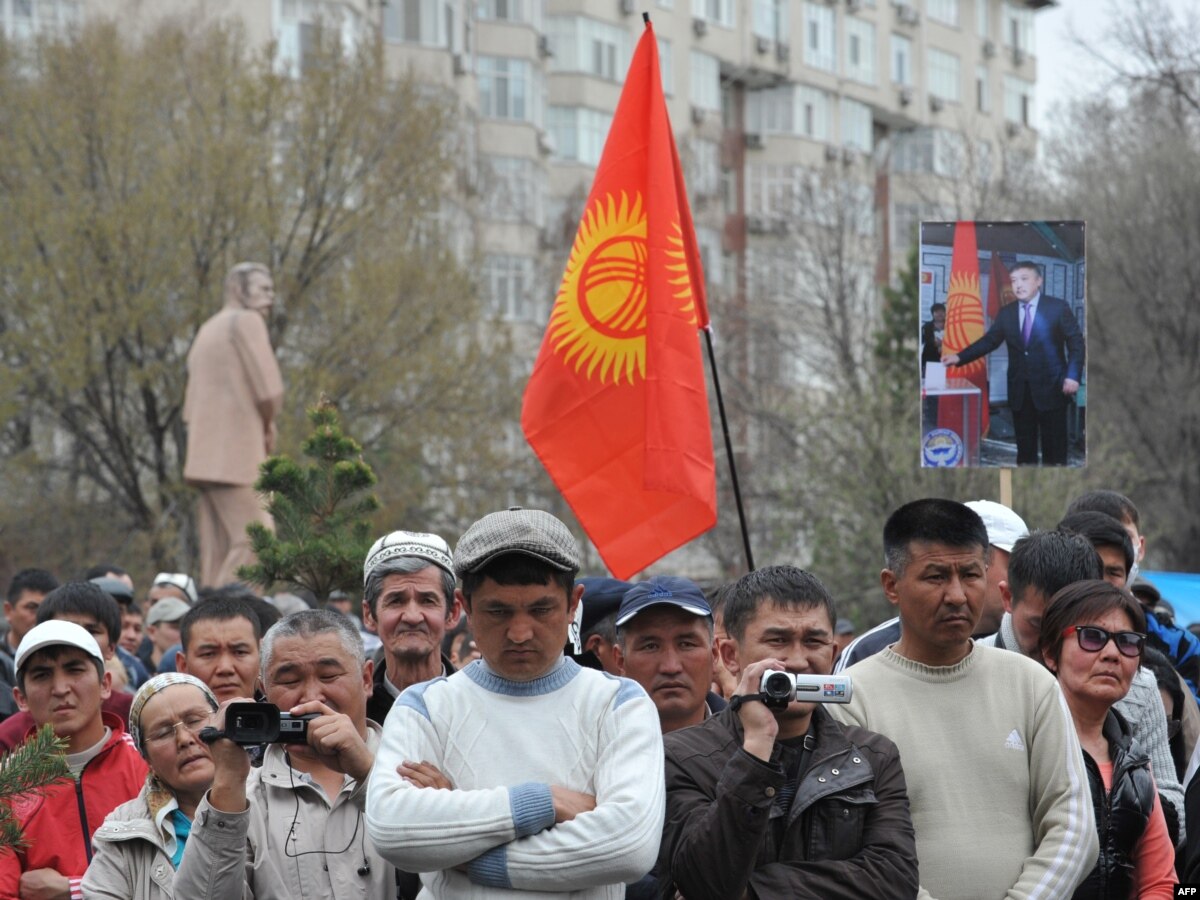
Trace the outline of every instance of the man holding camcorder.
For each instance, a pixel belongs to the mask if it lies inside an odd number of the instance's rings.
[[[212,789],[198,807],[187,848],[173,883],[176,897],[240,897],[248,886],[256,899],[314,897],[344,900],[396,896],[396,870],[372,849],[363,820],[366,788],[381,729],[366,718],[366,705],[372,691],[372,663],[365,660],[360,632],[348,617],[326,610],[306,610],[284,618],[267,632],[261,647],[263,689],[269,702],[228,712],[233,701],[222,706],[215,729],[200,736],[211,744],[216,771]],[[270,741],[261,768],[252,769],[244,745]]]
[[[793,677],[790,698],[776,688],[764,693],[763,675],[770,670],[795,675],[829,675],[833,667],[835,610],[832,598],[817,578],[793,566],[774,566],[751,572],[732,586],[723,611],[730,639],[721,643],[723,662],[740,681],[727,709],[697,726],[666,734],[667,817],[658,866],[689,900],[727,900],[744,897],[914,897],[918,889],[915,841],[899,754],[891,740],[863,729],[838,725],[818,702],[795,702],[797,693],[816,696],[823,702],[846,702],[850,690],[833,679],[819,691],[801,690]]]

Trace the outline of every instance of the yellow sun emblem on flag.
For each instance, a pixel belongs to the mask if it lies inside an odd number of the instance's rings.
[[[589,379],[598,374],[601,382],[626,380],[630,383],[645,376],[646,331],[648,294],[647,279],[647,224],[641,194],[635,194],[631,203],[623,191],[619,200],[610,195],[597,199],[583,215],[551,315],[548,334],[555,351]],[[676,220],[668,240],[668,281],[679,309],[695,322],[695,310],[680,226]]]
[[[984,323],[979,278],[974,274],[952,273],[948,291],[946,325],[943,347],[949,352],[958,353],[984,334]],[[959,377],[971,377],[986,370],[986,360],[982,357],[956,370],[955,375]]]

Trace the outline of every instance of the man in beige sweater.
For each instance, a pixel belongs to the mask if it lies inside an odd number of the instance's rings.
[[[199,489],[198,518],[201,584],[218,587],[236,579],[237,567],[254,562],[245,526],[257,521],[271,528],[272,522],[253,489],[260,465],[275,448],[275,418],[282,407],[283,385],[265,322],[274,301],[274,283],[265,265],[241,262],[230,270],[224,285],[224,308],[201,326],[188,356],[188,378],[183,415],[188,427],[188,445],[184,476],[188,483]]]
[[[1098,840],[1081,752],[1071,719],[1055,679],[1045,668],[1022,655],[979,646],[971,640],[982,606],[986,582],[987,531],[977,513],[960,503],[936,498],[910,502],[891,515],[883,531],[887,566],[880,575],[884,593],[898,607],[902,628],[898,642],[847,670],[855,687],[850,705],[829,710],[835,717],[890,737],[900,749],[916,836],[922,899],[963,900],[970,898],[1069,898],[1097,859]]]

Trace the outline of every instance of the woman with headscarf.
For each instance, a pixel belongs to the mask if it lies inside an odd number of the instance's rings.
[[[196,807],[213,782],[214,768],[209,749],[197,736],[219,704],[212,691],[196,677],[180,673],[161,673],[144,684],[134,698],[129,715],[129,734],[151,769],[139,795],[113,810],[93,837],[94,855],[81,886],[84,898],[111,898],[115,900],[166,900],[173,897],[172,882],[187,841]]]
[[[1038,645],[1044,662],[1056,676],[1072,716],[1083,752],[1098,832],[1100,853],[1093,869],[1074,894],[1075,900],[1170,900],[1174,895],[1174,854],[1148,758],[1113,705],[1126,695],[1141,661],[1146,642],[1145,619],[1139,603],[1129,592],[1100,579],[1074,583],[1056,593],[1043,612]]]

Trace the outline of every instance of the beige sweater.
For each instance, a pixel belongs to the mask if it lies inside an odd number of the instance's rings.
[[[916,836],[922,897],[956,900],[1036,898],[1055,900],[1070,896],[1095,863],[1098,840],[1081,751],[1067,707],[1054,677],[1041,666],[1015,653],[976,645],[964,660],[951,667],[930,667],[904,658],[889,648],[847,670],[854,684],[851,704],[830,709],[837,718],[886,735],[898,745],[906,778]]]

